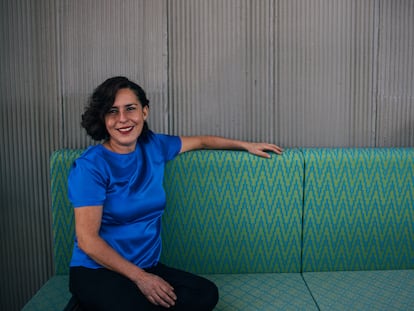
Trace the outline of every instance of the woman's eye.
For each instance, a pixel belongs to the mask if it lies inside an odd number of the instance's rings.
[[[128,108],[127,106],[127,111],[131,111],[136,110],[136,107],[134,106],[129,106]]]
[[[108,112],[108,114],[114,114],[118,111],[115,109],[110,109]]]

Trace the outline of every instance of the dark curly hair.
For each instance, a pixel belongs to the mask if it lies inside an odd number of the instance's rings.
[[[114,103],[117,92],[121,89],[128,88],[134,92],[142,106],[142,107],[149,106],[149,101],[146,96],[145,91],[137,84],[122,76],[116,76],[108,79],[98,86],[94,91],[88,101],[88,104],[82,116],[81,126],[87,131],[87,134],[97,141],[109,139],[109,134],[106,128],[105,121],[105,116]],[[145,122],[141,136],[145,136],[149,129],[146,120]]]

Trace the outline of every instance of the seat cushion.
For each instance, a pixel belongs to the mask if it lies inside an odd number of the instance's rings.
[[[42,287],[23,308],[22,311],[50,311],[63,310],[69,301],[72,295],[69,291],[68,284],[69,279],[68,275],[58,275],[60,276],[55,276],[50,279]]]
[[[215,310],[258,310],[262,311],[269,310],[317,310],[316,306],[300,274],[298,273],[284,273],[280,274],[218,274],[202,275],[215,283],[219,289],[220,300]],[[48,281],[21,311],[48,311],[63,310],[70,299],[71,295],[68,289],[68,276],[55,276]]]
[[[383,271],[360,271],[328,272],[314,272],[304,273],[303,276],[321,311],[323,310],[413,310],[414,306],[414,270],[385,270]]]
[[[219,302],[214,311],[235,310],[247,310],[252,311],[256,310],[260,311],[271,310],[318,310],[300,274],[298,273],[259,273],[257,274],[223,274],[205,275],[203,276],[213,281],[219,287]]]

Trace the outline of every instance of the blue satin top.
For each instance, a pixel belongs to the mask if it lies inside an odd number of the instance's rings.
[[[179,137],[148,132],[145,138],[140,138],[134,152],[127,154],[119,154],[110,151],[100,144],[89,148],[73,163],[68,180],[69,199],[75,208],[81,208],[85,206],[103,206],[103,212],[100,231],[100,236],[123,257],[141,268],[148,268],[158,263],[161,251],[161,217],[165,207],[166,199],[163,187],[164,166],[167,161],[175,157],[181,149],[181,141]],[[91,268],[98,268],[102,267],[79,249],[76,237],[70,266],[81,266]]]

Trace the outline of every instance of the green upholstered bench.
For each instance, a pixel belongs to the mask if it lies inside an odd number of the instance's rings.
[[[162,259],[166,264],[204,275],[219,285],[220,297],[216,310],[411,310],[414,302],[414,149],[289,149],[281,156],[274,156],[268,160],[255,157],[244,152],[228,151],[199,151],[182,154],[167,165],[164,183],[167,194],[167,208],[163,218],[163,248]],[[62,310],[70,298],[67,275],[73,240],[73,211],[67,199],[66,180],[70,165],[80,154],[82,150],[59,150],[51,156],[51,184],[55,274],[26,305],[24,310]]]
[[[318,305],[321,310],[414,310],[414,148],[402,149],[361,149],[304,149],[305,172],[304,191],[303,253],[302,264],[303,276]]]
[[[167,207],[163,219],[163,244],[162,261],[169,265],[206,276],[217,284],[221,295],[216,310],[256,310],[299,309],[316,310],[316,306],[300,274],[301,266],[301,247],[303,184],[303,157],[300,150],[290,149],[281,156],[272,155],[272,159],[263,159],[240,151],[197,151],[182,154],[167,164],[164,184],[167,195]],[[68,290],[68,273],[74,233],[73,210],[67,199],[66,181],[71,163],[81,154],[82,150],[60,150],[51,155],[51,184],[54,248],[55,275],[26,306],[24,310],[62,310],[70,297]]]

